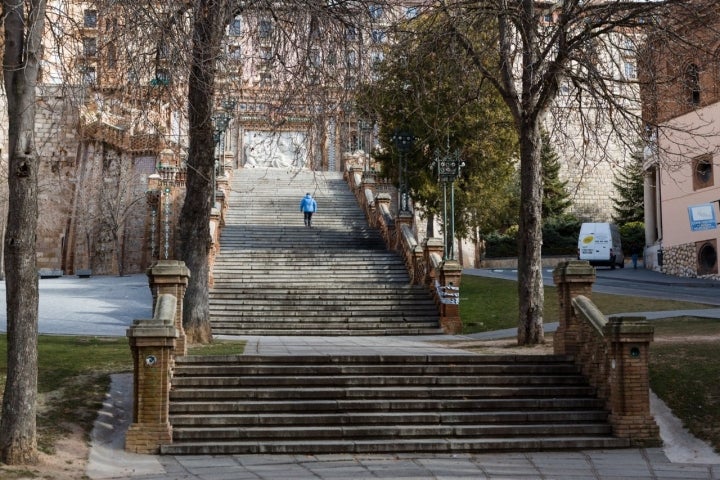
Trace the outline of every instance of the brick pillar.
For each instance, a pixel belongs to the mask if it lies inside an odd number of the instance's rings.
[[[629,438],[634,446],[654,446],[660,444],[659,429],[650,411],[648,362],[649,364],[649,345],[653,338],[653,328],[644,317],[611,317],[604,328],[609,358],[609,405],[611,412],[609,419],[613,427],[615,435],[622,438]]]
[[[184,296],[190,276],[189,270],[182,261],[174,260],[159,260],[147,270],[148,279],[153,299],[153,310],[157,305],[157,299],[160,294],[172,294],[177,300],[175,319],[175,327],[178,332],[177,342],[175,351],[177,355],[186,355],[186,337],[182,323],[183,313],[183,304]]]
[[[579,323],[573,311],[571,299],[581,294],[591,299],[592,287],[595,280],[595,269],[585,261],[572,260],[558,264],[553,273],[553,278],[557,289],[559,306],[559,325],[553,337],[553,348],[555,354],[574,355],[577,351],[578,347]]]
[[[459,312],[459,297],[458,295],[457,302],[449,303],[446,301],[440,303],[440,321],[441,327],[446,334],[457,334],[462,333],[462,324]],[[441,285],[446,287],[450,286],[458,288],[457,294],[459,295],[460,279],[461,281],[462,268],[458,262],[454,260],[446,260],[443,264],[441,268],[439,281]]]
[[[169,421],[169,394],[171,375],[174,362],[173,353],[179,333],[173,325],[152,321],[135,321],[137,323],[127,331],[134,362],[134,389],[133,422],[126,433],[125,442],[125,450],[136,453],[151,454],[159,453],[159,445],[172,441],[172,428]]]

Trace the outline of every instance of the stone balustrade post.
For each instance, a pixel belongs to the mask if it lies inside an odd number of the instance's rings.
[[[553,337],[553,348],[555,354],[575,355],[577,351],[580,326],[572,307],[572,298],[581,294],[591,299],[592,287],[595,281],[595,269],[586,261],[572,260],[558,264],[553,273],[553,278],[557,289],[559,306],[559,325]]]
[[[133,390],[134,397],[133,410],[133,422],[126,433],[125,440],[125,449],[130,452],[146,454],[157,454],[161,444],[172,442],[172,427],[169,421],[169,394],[174,358],[179,332],[174,326],[174,317],[177,313],[176,298],[169,294],[161,294],[155,306],[156,311],[153,320],[137,320],[127,331],[134,364],[133,371],[134,375]]]
[[[156,308],[159,295],[164,294],[171,294],[177,299],[176,312],[174,318],[175,323],[174,326],[177,330],[178,334],[175,351],[177,355],[186,355],[186,337],[182,323],[183,315],[183,305],[184,297],[190,276],[190,271],[182,261],[174,260],[160,260],[148,269],[147,274],[153,299],[153,309]],[[153,310],[153,314],[157,313]]]
[[[425,277],[423,280],[424,284],[429,288],[434,288],[434,281],[439,278],[439,274],[434,271],[431,258],[432,254],[436,254],[437,256],[442,257],[444,249],[444,243],[442,239],[433,237],[431,238],[426,238],[423,243],[423,250],[425,267]]]
[[[650,446],[659,444],[659,429],[650,411],[648,366],[649,360],[649,345],[653,338],[654,330],[644,317],[611,317],[603,329],[607,345],[608,358],[606,375],[609,379],[609,397],[608,401],[611,412],[609,419],[617,436],[630,439],[634,446]]]
[[[440,326],[446,334],[457,334],[462,333],[462,324],[459,311],[459,291],[462,272],[462,268],[457,260],[446,260],[442,265],[440,272],[440,278],[439,280],[441,287],[457,289],[455,293],[446,290],[446,294],[457,294],[457,298],[447,298],[440,303]]]
[[[414,218],[413,214],[409,212],[400,212],[395,221],[395,238],[396,242],[394,246],[394,250],[400,251],[404,248],[403,241],[403,225],[408,225],[406,226],[412,227]]]

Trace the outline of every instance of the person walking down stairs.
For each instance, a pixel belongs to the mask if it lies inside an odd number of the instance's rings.
[[[311,228],[311,222],[313,213],[317,210],[317,204],[315,200],[309,192],[303,198],[300,203],[300,209],[304,216],[304,222],[305,226]]]

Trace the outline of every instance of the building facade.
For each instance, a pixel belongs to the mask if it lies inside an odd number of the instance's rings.
[[[641,72],[644,78],[643,108],[648,127],[648,145],[645,152],[646,263],[653,268],[676,276],[718,278],[717,250],[720,233],[718,227],[720,192],[720,130],[720,40],[716,34],[720,21],[720,7],[715,6],[680,18],[671,28],[673,35],[669,36],[660,31],[648,44]]]

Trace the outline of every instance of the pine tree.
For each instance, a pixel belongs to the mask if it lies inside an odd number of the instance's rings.
[[[558,156],[551,144],[550,138],[546,131],[542,131],[542,146],[541,151],[542,173],[544,187],[542,203],[542,215],[543,219],[547,219],[563,215],[571,203],[570,197],[566,189],[567,181],[561,181],[559,177],[560,165]]]
[[[631,163],[626,168],[615,173],[614,178],[613,185],[618,195],[613,198],[613,205],[614,213],[612,217],[614,222],[620,225],[632,222],[644,222],[644,180],[642,164],[643,159],[641,155],[635,154]]]

